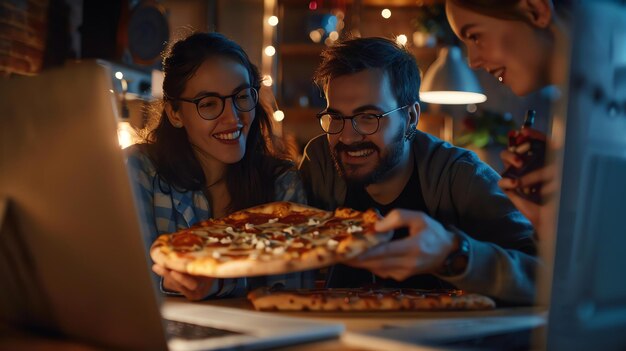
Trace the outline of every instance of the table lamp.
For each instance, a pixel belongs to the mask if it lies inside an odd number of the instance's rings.
[[[485,102],[488,98],[483,93],[482,89],[474,73],[469,67],[463,57],[460,48],[455,46],[451,46],[442,48],[438,57],[425,73],[421,86],[420,97],[421,101],[434,104],[455,105],[473,104]]]
[[[421,101],[431,104],[440,105],[461,105],[481,103],[486,101],[487,97],[483,93],[482,89],[474,73],[469,67],[464,59],[460,48],[455,46],[451,46],[442,48],[437,59],[433,62],[424,75],[421,86],[420,97]],[[453,119],[450,115],[443,113],[443,126],[436,132],[436,127],[423,125],[423,128],[430,128],[441,137],[445,141],[452,142],[454,132]]]

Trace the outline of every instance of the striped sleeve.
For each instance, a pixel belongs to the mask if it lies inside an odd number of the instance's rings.
[[[150,174],[153,167],[149,159],[136,147],[129,147],[127,153],[127,157],[126,161],[132,188],[138,203],[138,207],[140,215],[140,221],[143,233],[144,242],[147,248],[150,248],[151,244],[155,240],[158,233],[156,225],[154,209],[153,205],[154,193],[152,178]]]

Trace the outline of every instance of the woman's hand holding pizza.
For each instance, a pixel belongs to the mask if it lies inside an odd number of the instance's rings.
[[[166,289],[182,293],[189,301],[196,301],[204,299],[211,293],[214,288],[215,278],[200,276],[196,276],[171,270],[159,264],[154,264],[151,269],[157,274],[163,278],[163,287]]]
[[[364,268],[383,278],[390,277],[401,282],[414,274],[436,273],[443,264],[446,258],[453,250],[455,246],[455,235],[446,230],[441,224],[424,213],[415,211],[397,209],[392,211],[384,218],[376,223],[375,228],[377,232],[386,232],[405,227],[409,229],[409,237],[381,244],[345,264],[359,268]]]

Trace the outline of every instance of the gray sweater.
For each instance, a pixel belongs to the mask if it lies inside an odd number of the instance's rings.
[[[536,255],[536,248],[532,238],[533,228],[497,186],[499,175],[487,165],[479,160],[473,152],[453,146],[425,133],[418,132],[413,142],[412,150],[428,215],[447,226],[452,225],[459,229],[470,243],[470,253],[468,267],[463,274],[451,277],[438,276],[460,289],[485,294],[506,302],[518,304],[532,304],[534,300],[536,271],[540,263]],[[311,140],[305,149],[300,169],[310,205],[330,210],[343,205],[346,197],[347,186],[336,170],[330,154],[328,141],[324,134]]]

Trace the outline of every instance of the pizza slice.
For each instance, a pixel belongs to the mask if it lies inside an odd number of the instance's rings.
[[[159,236],[153,244],[150,251],[152,259],[157,263],[171,269],[191,274],[222,278],[231,278],[251,276],[281,274],[323,267],[347,260],[380,243],[390,240],[392,233],[375,233],[374,224],[379,218],[378,213],[372,209],[362,212],[346,208],[340,208],[332,212],[289,202],[274,202],[233,213],[223,218],[206,220],[193,227],[171,234]]]

